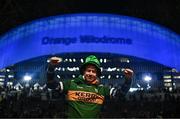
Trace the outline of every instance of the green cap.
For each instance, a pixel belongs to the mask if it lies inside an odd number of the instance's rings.
[[[85,63],[83,63],[80,69],[80,73],[83,75],[85,69],[88,64],[91,64],[95,66],[97,70],[97,75],[100,76],[101,74],[100,63],[96,56],[92,55],[89,55],[87,58],[86,56]]]

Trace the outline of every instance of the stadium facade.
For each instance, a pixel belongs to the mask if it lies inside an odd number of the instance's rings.
[[[18,67],[24,67],[21,65],[27,66],[29,60],[38,58],[42,60],[43,64],[41,66],[37,63],[29,66],[32,72],[37,71],[38,74],[42,73],[38,68],[45,69],[45,65],[48,57],[58,55],[63,57],[65,62],[73,62],[73,57],[77,61],[76,57],[81,60],[82,56],[93,53],[99,55],[99,57],[103,57],[102,61],[110,59],[111,61],[104,63],[105,67],[110,68],[109,70],[116,70],[116,73],[120,72],[122,68],[128,67],[133,68],[136,73],[135,79],[140,79],[145,74],[152,75],[153,79],[157,81],[167,75],[167,80],[171,79],[170,83],[166,84],[168,86],[172,88],[174,84],[172,76],[179,76],[177,72],[180,68],[180,57],[178,57],[180,53],[180,40],[178,35],[166,28],[164,28],[156,24],[140,19],[124,16],[108,14],[69,14],[65,15],[55,16],[32,21],[13,29],[4,35],[0,37],[0,50],[1,54],[0,65],[0,69],[2,69],[2,76],[4,72],[3,68],[12,67],[15,69],[12,74],[14,74],[18,79],[19,73]],[[119,77],[117,74],[109,75],[105,73],[106,79],[110,79],[113,77]],[[25,67],[20,70],[28,74]],[[139,86],[138,80],[133,80],[136,82],[135,85]],[[45,77],[38,76],[37,79],[44,79]],[[112,59],[119,59],[119,65],[118,60],[112,61]],[[68,68],[65,64],[64,71]],[[146,62],[141,68],[142,62]],[[77,74],[71,74],[72,78]],[[124,66],[122,61],[126,62]],[[112,66],[116,63],[116,67]],[[35,71],[32,67],[36,67]],[[6,69],[4,73],[8,73]],[[5,74],[5,78],[9,75]],[[62,67],[59,67],[59,72]],[[75,64],[80,64],[78,63],[73,64],[77,67]],[[71,58],[65,58],[71,56]],[[140,61],[140,63],[136,62]]]

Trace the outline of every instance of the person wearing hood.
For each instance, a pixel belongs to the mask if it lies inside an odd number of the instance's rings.
[[[120,96],[125,96],[128,91],[130,88],[131,82],[133,75],[133,71],[130,69],[124,69],[123,74],[124,72],[124,77],[125,81],[123,85],[122,85],[120,89],[117,89],[113,87],[110,88],[103,85],[99,83],[99,78],[101,75],[100,63],[98,59],[95,55],[91,55],[87,57],[86,57],[85,61],[80,68],[80,75],[76,78],[71,79],[73,80],[67,80],[58,82],[54,80],[54,74],[55,76],[54,70],[56,66],[60,63],[60,58],[56,57],[54,57],[50,58],[50,63],[48,64],[47,73],[47,87],[54,90],[58,90],[61,92],[66,94],[66,100],[68,101],[68,105],[67,114],[68,118],[98,118],[100,115],[101,108],[105,100],[105,97],[108,97],[112,98]]]

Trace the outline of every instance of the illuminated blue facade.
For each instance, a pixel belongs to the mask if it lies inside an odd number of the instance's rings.
[[[16,28],[10,31],[3,36],[0,37],[0,52],[1,56],[0,63],[0,68],[3,68],[21,61],[36,57],[41,56],[60,53],[94,52],[105,53],[112,53],[133,56],[156,62],[180,70],[180,36],[165,28],[159,26],[150,22],[135,18],[124,16],[105,14],[70,14],[68,15],[64,15],[45,18],[30,22]]]

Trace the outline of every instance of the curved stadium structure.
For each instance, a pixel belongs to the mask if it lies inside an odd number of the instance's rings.
[[[179,36],[173,32],[156,24],[140,19],[124,16],[109,14],[68,14],[66,15],[54,16],[33,21],[20,26],[10,31],[1,37],[0,44],[1,59],[0,60],[0,68],[13,67],[14,71],[12,71],[15,76],[11,78],[20,79],[22,74],[32,73],[36,74],[36,79],[43,81],[44,78],[41,69],[45,70],[46,60],[51,56],[57,55],[64,58],[64,63],[67,56],[68,57],[74,57],[82,58],[88,54],[98,54],[99,57],[112,60],[110,63],[104,63],[104,67],[115,68],[117,72],[116,73],[120,72],[120,68],[130,67],[134,69],[136,73],[135,79],[142,79],[143,73],[151,73],[154,75],[153,79],[158,80],[162,79],[164,73],[171,71],[171,69],[179,70],[180,64],[178,54],[180,54],[180,49]],[[115,74],[111,76],[105,74],[105,79],[112,79],[119,76]],[[73,76],[73,77],[78,73],[72,74],[68,72],[68,76],[63,78],[67,79]],[[72,64],[68,59],[68,63],[64,67],[64,72],[68,66]],[[32,59],[39,59],[32,65],[28,65],[35,60]],[[23,70],[19,70],[19,67],[23,67]],[[2,70],[1,74],[7,73]],[[142,62],[147,62],[145,66]],[[125,65],[121,64],[126,61]],[[76,68],[78,63],[75,63]],[[115,59],[120,59],[118,60],[112,61]],[[139,60],[141,63],[137,63]],[[154,65],[151,65],[152,61]]]

